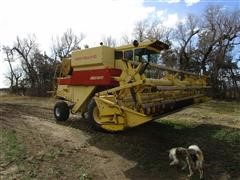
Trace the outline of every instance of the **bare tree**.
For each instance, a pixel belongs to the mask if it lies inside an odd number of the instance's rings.
[[[163,25],[163,21],[158,19],[154,19],[150,20],[149,19],[145,19],[145,20],[140,21],[135,24],[135,27],[133,31],[133,35],[135,38],[137,40],[141,42],[147,39],[151,40],[156,39],[164,41],[170,41],[171,39],[172,29],[167,27]],[[125,39],[129,39],[127,38],[125,37]]]
[[[108,37],[104,37],[102,40],[104,46],[105,45],[111,47],[115,47],[116,45],[116,41],[113,37],[112,39],[112,36],[106,36]]]
[[[60,60],[65,57],[68,57],[74,49],[75,50],[80,49],[80,45],[81,41],[86,37],[81,33],[79,36],[73,33],[72,29],[68,29],[61,37],[58,37],[54,40],[53,41],[52,51],[53,51],[55,59],[60,59]]]
[[[38,49],[38,45],[36,42],[36,38],[34,35],[32,36],[29,35],[28,38],[20,39],[18,36],[16,41],[14,44],[14,48],[13,46],[12,51],[16,53],[21,61],[22,68],[26,75],[26,77],[30,83],[30,87],[33,89],[37,89],[37,84],[38,78],[36,68],[35,70],[34,54],[36,51],[40,51]]]
[[[178,41],[179,45],[179,57],[180,69],[194,71],[196,71],[196,67],[194,63],[195,63],[193,59],[196,48],[196,44],[194,42],[195,39],[194,38],[199,32],[200,31],[198,25],[198,19],[196,16],[192,15],[188,15],[188,16],[185,23],[180,22],[177,27],[175,34],[176,40]]]
[[[3,60],[7,61],[10,69],[10,71],[9,75],[6,76],[6,77],[10,82],[10,89],[11,87],[11,90],[14,85],[14,73],[12,65],[13,60],[14,62],[13,58],[13,54],[10,48],[6,46],[5,45],[2,49],[4,52],[6,56],[7,57]]]
[[[141,42],[147,39],[147,35],[149,23],[149,22],[147,19],[145,20],[140,21],[135,24],[135,29],[134,27],[133,34],[134,38],[140,42]]]
[[[55,59],[51,58],[44,53],[44,54],[39,50],[38,45],[36,41],[36,37],[34,36],[29,36],[26,38],[20,39],[18,36],[16,41],[17,42],[15,42],[11,52],[14,53],[16,59],[20,60],[21,64],[21,68],[25,75],[21,84],[22,86],[26,86],[29,90],[30,95],[37,95],[39,96],[46,95],[46,91],[51,90],[52,86],[54,73],[57,61]]]
[[[125,44],[131,44],[132,42],[131,43],[131,38],[126,34],[125,33],[122,37],[122,43]]]
[[[210,37],[211,42],[205,38],[202,39],[202,41],[207,48],[208,46],[207,51],[202,50],[203,57],[202,60],[202,64],[206,63],[210,67],[211,73],[211,77],[213,82],[213,86],[215,90],[219,90],[220,87],[223,90],[220,92],[226,92],[229,86],[233,89],[234,94],[237,94],[239,91],[237,80],[238,75],[236,69],[238,69],[237,63],[233,61],[233,54],[232,54],[234,47],[240,47],[240,11],[232,11],[232,12],[224,10],[218,6],[210,6],[205,12],[206,21],[205,26]],[[209,31],[213,31],[210,33]]]
[[[57,64],[57,61],[54,59],[49,57],[46,53],[42,53],[39,51],[34,54],[35,64],[36,69],[38,77],[38,95],[42,96],[45,95],[46,95],[47,91],[52,90],[52,89],[54,86],[54,75]]]
[[[12,49],[7,46],[3,46],[3,48],[2,49],[6,56],[5,61],[7,61],[10,69],[10,71],[9,75],[6,76],[7,80],[8,78],[10,82],[10,88],[12,92],[17,93],[18,93],[19,87],[20,79],[23,75],[21,70],[18,68],[14,68],[12,64],[13,63],[15,62],[13,53]]]
[[[163,25],[163,21],[161,20],[155,19],[147,24],[150,26],[147,29],[147,36],[146,34],[147,39],[156,39],[166,42],[172,41],[171,40],[172,29],[167,27]]]

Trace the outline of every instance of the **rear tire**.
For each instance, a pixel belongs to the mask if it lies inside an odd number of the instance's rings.
[[[54,107],[54,115],[57,121],[66,121],[69,117],[70,112],[69,107],[67,103],[63,101],[59,101],[61,102],[57,102]]]
[[[89,102],[88,107],[87,119],[90,124],[94,130],[100,131],[104,131],[103,130],[101,127],[101,126],[95,119],[98,112],[98,108],[94,99],[93,99]]]

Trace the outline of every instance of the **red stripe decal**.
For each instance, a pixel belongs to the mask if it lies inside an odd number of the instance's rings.
[[[119,69],[98,69],[96,70],[92,70],[78,71],[74,71],[72,75],[73,76],[62,78],[58,78],[58,84],[61,85],[116,85],[119,83],[112,78],[112,77],[116,76],[120,76],[121,72],[121,70]]]

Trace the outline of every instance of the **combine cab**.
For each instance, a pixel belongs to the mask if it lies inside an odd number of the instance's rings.
[[[80,112],[92,125],[96,129],[101,129],[109,131],[121,131],[125,129],[137,126],[157,118],[169,112],[173,112],[177,109],[196,103],[205,101],[207,100],[206,91],[209,87],[207,84],[207,77],[179,70],[172,69],[164,66],[152,63],[159,60],[161,51],[168,49],[168,45],[156,40],[154,41],[148,41],[140,43],[134,41],[133,45],[129,45],[113,48],[103,46],[76,51],[71,54],[71,58],[64,58],[57,72],[57,86],[55,96],[62,101],[57,102],[54,108],[54,113],[56,120],[61,121],[67,120],[70,112],[73,114]]]

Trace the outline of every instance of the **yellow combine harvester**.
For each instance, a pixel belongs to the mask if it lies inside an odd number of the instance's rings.
[[[152,63],[159,60],[161,51],[168,49],[168,45],[157,40],[139,43],[135,40],[133,44],[114,48],[103,46],[76,51],[71,54],[71,58],[64,58],[57,72],[57,86],[55,94],[56,97],[62,101],[57,102],[54,108],[54,114],[57,121],[64,121],[68,119],[70,111],[74,114],[79,112],[88,119],[94,128],[110,131],[121,131],[125,129],[137,126],[152,120],[166,113],[172,112],[177,109],[189,105],[207,100],[206,94],[207,84],[207,77],[183,71],[173,69],[160,65]]]

